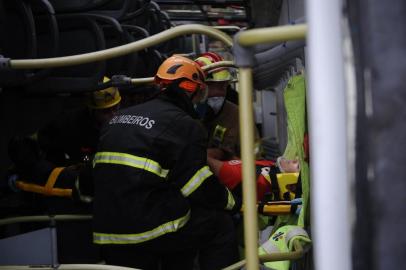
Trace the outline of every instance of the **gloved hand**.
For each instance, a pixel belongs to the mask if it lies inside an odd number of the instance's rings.
[[[45,185],[47,181],[50,174],[55,167],[53,164],[45,160],[37,160],[34,162],[33,160],[33,163],[26,166],[22,166],[22,163],[18,164],[21,166],[15,166],[15,169],[13,170],[13,174],[18,176],[18,180],[17,178],[16,181],[23,181],[35,184],[41,185],[41,186]]]
[[[302,209],[302,202],[303,204],[302,198],[297,198],[292,200],[291,199],[291,204],[294,205],[298,206],[297,207],[295,211],[295,214],[299,216]]]
[[[82,195],[90,196],[93,197],[94,193],[94,187],[92,169],[93,169],[91,163],[87,163],[82,168],[79,175],[79,188]]]
[[[78,172],[75,182],[73,190],[72,196],[74,200],[83,202],[88,203],[92,202],[94,194],[94,189],[92,173],[92,168],[91,163],[82,163],[78,166],[75,167],[80,170],[76,171]]]

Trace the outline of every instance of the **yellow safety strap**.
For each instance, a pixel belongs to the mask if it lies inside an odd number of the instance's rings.
[[[262,208],[262,209],[261,213],[265,215],[289,215],[293,212],[291,212],[291,207],[293,207],[289,204],[274,204],[268,205],[266,204],[261,206]],[[244,206],[243,204],[240,210],[242,212],[244,212]]]
[[[167,233],[175,232],[181,228],[187,223],[190,218],[191,212],[188,210],[187,214],[175,220],[167,222],[151,230],[142,233],[132,234],[111,234],[95,232],[93,234],[93,242],[99,244],[134,244],[143,242],[151,240],[163,235]]]
[[[72,196],[72,189],[53,188],[58,177],[64,168],[65,167],[57,167],[52,171],[45,186],[37,185],[38,184],[27,183],[23,181],[16,181],[16,186],[20,189],[28,192],[32,192],[41,194],[49,196],[70,197]]]
[[[263,208],[263,214],[274,215],[286,215],[291,214],[291,205],[264,205]]]
[[[295,193],[291,192],[287,187],[289,185],[295,185],[298,183],[299,173],[280,173],[278,174],[277,175],[277,180],[280,192],[280,199],[282,200],[286,199],[283,197],[286,192],[290,193],[289,194],[290,200],[293,200],[295,197]]]
[[[213,141],[218,144],[221,144],[223,142],[225,133],[227,129],[224,127],[220,125],[216,125],[215,129],[213,133]]]
[[[187,197],[192,193],[209,177],[214,174],[210,171],[210,170],[208,166],[204,166],[204,167],[197,171],[191,179],[182,187],[181,191],[183,195],[183,196]]]
[[[100,163],[113,164],[124,165],[140,169],[145,170],[154,174],[158,175],[159,177],[166,178],[170,170],[163,169],[158,162],[152,160],[147,158],[124,153],[114,152],[97,152],[93,160],[93,166]]]
[[[227,189],[228,197],[228,199],[227,204],[225,208],[226,210],[230,210],[233,209],[234,205],[235,207],[235,202],[234,197],[230,191],[230,190]]]

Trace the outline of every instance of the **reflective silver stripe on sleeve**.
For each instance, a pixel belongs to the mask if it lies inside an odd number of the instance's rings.
[[[304,236],[308,238],[309,237],[308,234],[303,228],[299,227],[295,227],[290,229],[286,232],[285,240],[287,244],[288,244],[291,239],[296,236]]]
[[[267,241],[261,246],[265,251],[267,254],[277,253],[280,252],[280,251],[276,245],[270,240]]]
[[[150,159],[136,156],[124,153],[112,152],[97,152],[93,160],[93,166],[99,163],[115,164],[124,165],[141,169],[148,171],[157,175],[165,179],[169,172],[169,171],[162,168],[159,163]]]
[[[205,166],[198,171],[197,171],[193,177],[182,187],[181,191],[184,196],[187,197],[197,189],[204,181],[205,180],[213,174],[210,170],[208,166]]]
[[[93,234],[93,242],[99,244],[134,244],[143,242],[151,240],[163,235],[169,233],[175,232],[181,228],[187,223],[190,218],[191,213],[189,210],[186,215],[180,218],[173,221],[170,221],[159,226],[151,230],[142,233],[132,234],[111,234],[95,232]]]
[[[226,210],[230,210],[233,209],[234,205],[235,207],[235,202],[234,197],[230,190],[227,189],[228,196],[227,203],[227,204],[225,208]]]

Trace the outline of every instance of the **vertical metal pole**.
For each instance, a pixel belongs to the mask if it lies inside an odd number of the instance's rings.
[[[53,216],[52,218],[51,216],[50,224],[51,242],[51,259],[52,267],[55,268],[58,266],[58,261],[57,242],[56,223],[56,221]]]
[[[192,38],[191,36],[192,42],[192,49],[196,56],[199,55],[199,51],[198,47],[199,45],[197,41],[197,36],[196,34],[192,34]]]
[[[310,141],[311,181],[312,233],[314,241],[314,257],[316,269],[323,270],[351,270],[351,253],[350,232],[351,220],[349,212],[349,191],[347,157],[346,93],[344,83],[342,37],[341,21],[342,1],[338,0],[323,1],[319,0],[307,0],[306,5],[307,17],[309,21],[308,43],[309,57],[307,58],[309,79],[308,95],[309,129]]]
[[[248,270],[256,270],[259,268],[258,249],[258,226],[256,204],[256,182],[254,156],[254,122],[252,98],[253,91],[252,82],[252,68],[239,68],[239,75],[240,80],[239,85],[239,103],[240,125],[241,150],[243,181],[244,226],[245,246],[245,252]]]

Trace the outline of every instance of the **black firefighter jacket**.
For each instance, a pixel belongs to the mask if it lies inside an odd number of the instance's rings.
[[[94,160],[95,193],[94,210],[94,242],[98,244],[135,244],[147,241],[178,230],[188,222],[194,204],[202,207],[231,210],[239,209],[240,203],[235,201],[233,195],[217,180],[209,169],[206,162],[206,132],[199,122],[191,117],[194,113],[192,104],[184,93],[178,93],[174,90],[142,104],[125,109],[113,118],[102,132],[100,137],[99,148]]]

